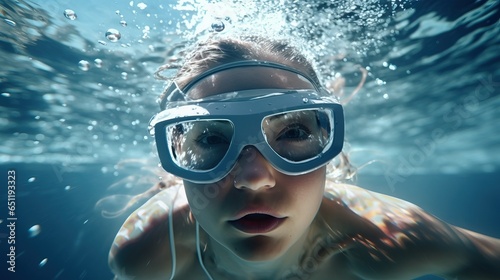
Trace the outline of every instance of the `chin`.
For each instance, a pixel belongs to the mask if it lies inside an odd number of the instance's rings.
[[[243,260],[250,262],[263,262],[273,260],[278,258],[284,254],[286,250],[286,241],[280,241],[275,239],[277,238],[261,235],[250,237],[240,240],[233,244],[231,249],[233,253]]]

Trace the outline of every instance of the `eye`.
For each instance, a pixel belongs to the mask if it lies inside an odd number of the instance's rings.
[[[219,145],[226,145],[230,142],[225,138],[225,136],[214,133],[206,132],[208,133],[204,133],[197,138],[196,142],[203,147],[208,148],[212,146]]]
[[[310,132],[308,128],[300,124],[295,124],[286,127],[280,132],[277,138],[277,140],[295,141],[300,141],[308,139],[311,133]]]

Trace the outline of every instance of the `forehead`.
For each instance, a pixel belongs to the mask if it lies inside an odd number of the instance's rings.
[[[250,66],[248,67],[234,68],[221,71],[213,74],[204,78],[192,86],[187,93],[191,99],[196,99],[203,98],[217,94],[243,90],[258,89],[314,89],[313,85],[303,77],[295,73],[280,69],[256,66]]]

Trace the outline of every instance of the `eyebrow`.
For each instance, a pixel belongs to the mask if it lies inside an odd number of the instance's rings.
[[[309,111],[314,111],[310,109],[303,109],[305,110],[300,110],[289,112],[280,113],[269,117],[267,118],[271,121],[277,119],[282,118],[287,114]]]

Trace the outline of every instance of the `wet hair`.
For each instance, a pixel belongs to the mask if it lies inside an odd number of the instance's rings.
[[[189,82],[202,73],[217,66],[232,62],[246,60],[263,60],[283,64],[294,68],[301,71],[317,84],[321,84],[312,64],[308,59],[287,41],[281,40],[273,40],[266,38],[255,36],[247,36],[243,37],[234,37],[228,38],[216,37],[212,37],[195,45],[193,51],[187,55],[185,60],[180,64],[176,61],[161,66],[155,73],[155,77],[162,80],[175,80],[180,89],[187,85]],[[167,69],[179,69],[174,77],[167,77],[162,74]],[[167,96],[164,91],[159,99],[161,100]]]

